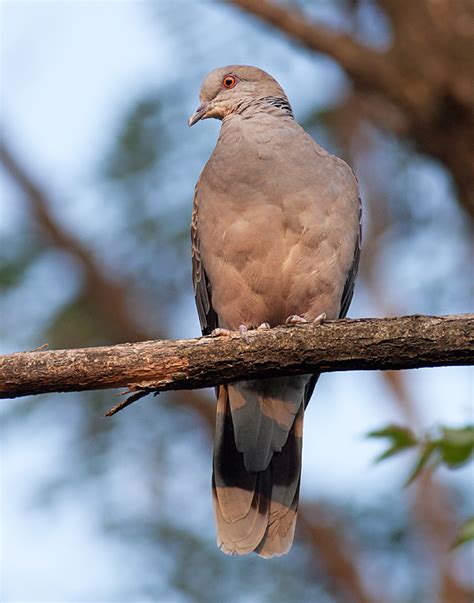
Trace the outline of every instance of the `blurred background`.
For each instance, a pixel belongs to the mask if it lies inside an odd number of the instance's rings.
[[[364,201],[364,248],[351,316],[390,316],[414,313],[443,314],[472,311],[472,248],[474,125],[474,5],[468,0],[361,0],[107,1],[9,1],[1,3],[2,158],[0,219],[1,353],[33,349],[47,342],[51,348],[68,348],[155,338],[193,337],[200,333],[192,295],[189,229],[194,184],[216,141],[219,124],[210,120],[188,130],[186,119],[197,107],[200,81],[212,68],[233,63],[255,64],[271,73],[286,89],[296,117],[319,142],[348,161],[358,174]],[[472,599],[472,545],[450,550],[460,524],[468,516],[474,488],[473,469],[427,471],[408,488],[402,487],[416,459],[412,451],[375,465],[385,443],[367,438],[367,433],[390,423],[408,425],[419,434],[443,424],[454,428],[472,420],[473,375],[465,367],[404,372],[330,374],[321,378],[306,415],[301,510],[295,545],[288,556],[274,560],[226,557],[216,549],[210,490],[214,405],[212,391],[179,392],[144,399],[109,420],[102,414],[117,402],[114,391],[49,395],[1,402],[1,600],[7,602],[197,602],[466,603]]]

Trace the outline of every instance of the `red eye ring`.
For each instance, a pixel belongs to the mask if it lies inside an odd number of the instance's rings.
[[[223,78],[222,83],[225,88],[229,89],[233,88],[236,84],[237,80],[234,76],[230,75],[227,75]]]

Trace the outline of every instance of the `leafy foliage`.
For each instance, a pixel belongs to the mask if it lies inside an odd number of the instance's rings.
[[[441,427],[438,435],[425,434],[417,437],[410,428],[397,425],[389,425],[389,426],[370,432],[367,437],[374,438],[387,438],[390,442],[389,448],[377,457],[376,462],[379,462],[414,447],[418,447],[419,455],[418,460],[407,481],[407,486],[416,478],[425,467],[443,464],[452,469],[462,466],[467,463],[474,453],[474,425],[468,425],[458,428]]]
[[[432,435],[428,433],[417,437],[410,428],[397,425],[391,425],[368,433],[369,438],[387,438],[390,444],[387,450],[382,453],[376,458],[376,463],[413,448],[417,448],[418,458],[406,482],[408,487],[420,474],[424,469],[429,467],[433,469],[441,464],[452,470],[464,466],[474,455],[474,425],[469,424],[463,427],[455,428],[441,427],[438,434]],[[456,541],[456,545],[462,544],[470,540],[474,540],[474,516],[461,527]]]
[[[391,445],[387,450],[377,457],[377,462],[381,461],[417,444],[416,438],[411,429],[395,425],[390,425],[384,428],[370,432],[368,435],[373,438],[387,438],[391,441]]]

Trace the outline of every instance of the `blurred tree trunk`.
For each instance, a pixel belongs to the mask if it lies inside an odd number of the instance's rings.
[[[336,60],[349,77],[357,94],[364,102],[358,104],[366,117],[379,127],[414,141],[419,150],[441,161],[451,174],[457,189],[460,203],[470,217],[474,217],[474,4],[471,0],[377,0],[378,5],[388,18],[392,29],[391,45],[386,51],[379,51],[364,45],[351,36],[310,21],[309,17],[291,7],[287,8],[269,0],[231,0],[234,4],[264,20],[312,50],[324,53]],[[354,8],[359,2],[350,3]]]

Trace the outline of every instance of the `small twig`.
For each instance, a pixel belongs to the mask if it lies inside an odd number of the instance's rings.
[[[104,416],[109,418],[125,408],[143,397],[152,393],[152,390],[148,390],[144,389],[136,392],[129,396],[123,401],[117,404],[107,411]],[[131,392],[123,392],[119,395],[125,395]],[[154,392],[155,397],[160,392]]]
[[[30,351],[32,352],[36,352],[41,351],[49,347],[49,345],[48,343],[45,343]]]

